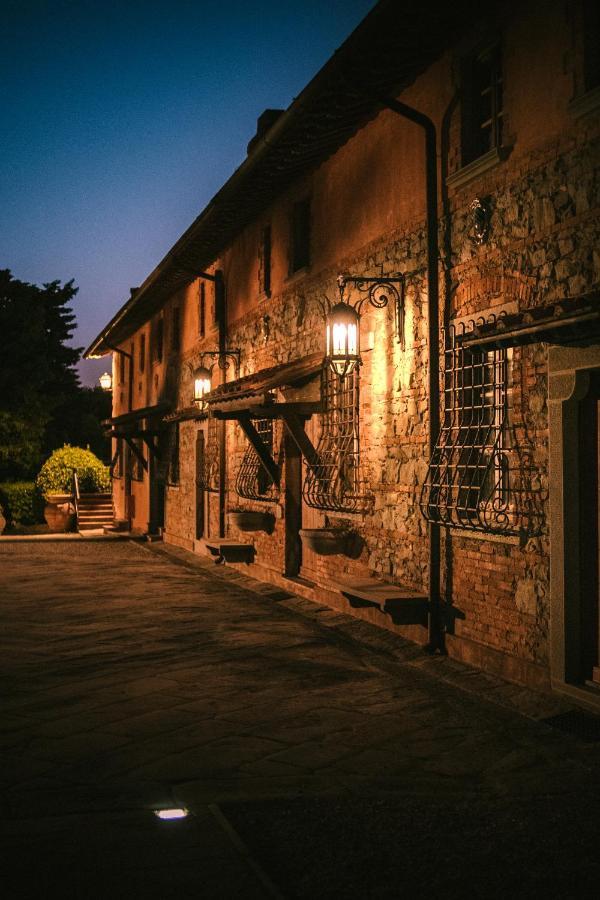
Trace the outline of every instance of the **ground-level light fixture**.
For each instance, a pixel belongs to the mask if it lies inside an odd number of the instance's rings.
[[[202,404],[204,400],[204,396],[210,392],[211,388],[211,370],[201,364],[194,372],[194,402],[198,404]]]
[[[107,392],[112,390],[112,376],[108,372],[104,372],[99,378],[99,382],[101,389]]]
[[[185,818],[188,816],[188,809],[181,807],[183,808],[171,808],[154,810],[155,815],[162,820],[173,820]]]
[[[396,332],[399,343],[404,344],[404,276],[399,273],[386,276],[369,276],[339,275],[337,281],[340,299],[334,306],[326,297],[327,306],[322,304],[326,325],[326,362],[333,372],[341,378],[352,373],[361,364],[360,345],[360,320],[361,308],[366,299],[373,308],[384,308],[390,303],[394,304]],[[356,302],[350,303],[346,298],[346,286],[351,283],[360,296]]]

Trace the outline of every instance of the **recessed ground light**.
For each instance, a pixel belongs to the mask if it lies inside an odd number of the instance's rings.
[[[154,812],[157,817],[162,820],[171,820],[184,818],[188,816],[188,810],[184,808],[173,808],[169,809],[154,810]]]

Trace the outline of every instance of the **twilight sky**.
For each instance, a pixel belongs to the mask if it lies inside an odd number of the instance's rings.
[[[85,347],[128,297],[130,286],[139,285],[244,158],[259,115],[266,107],[286,107],[375,4],[375,0],[203,0],[3,0],[0,38],[0,119],[4,127],[0,165],[0,268],[9,268],[17,279],[38,283],[73,278],[80,289],[73,305],[79,325],[73,343]],[[107,362],[82,362],[80,369],[83,383],[94,384]]]

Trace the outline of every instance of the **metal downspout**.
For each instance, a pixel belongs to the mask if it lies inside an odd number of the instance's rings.
[[[438,244],[437,183],[437,142],[436,129],[432,120],[421,112],[393,98],[379,98],[382,104],[393,112],[406,118],[423,128],[425,133],[427,264],[428,294],[428,326],[429,360],[428,383],[429,429],[429,457],[433,457],[440,426],[439,347],[439,283],[438,266],[439,248]],[[431,652],[445,652],[440,593],[441,548],[440,543],[440,525],[430,522],[428,527],[430,552],[429,563],[429,632],[427,649]]]
[[[226,369],[227,359],[226,355],[227,335],[227,315],[224,279],[222,270],[216,270],[214,279],[215,289],[215,301],[218,318],[218,365],[220,372],[220,384],[226,383]],[[226,475],[226,465],[227,461],[226,448],[226,420],[220,420],[219,426],[219,538],[225,538]]]
[[[125,517],[129,524],[130,531],[133,523],[131,512],[131,493],[132,481],[130,463],[126,463],[124,474]],[[128,399],[128,407],[127,412],[132,412],[133,400],[133,355],[115,346],[111,346],[106,340],[105,345],[114,353],[122,355],[129,360]],[[113,387],[113,407],[114,405],[114,385]],[[124,456],[127,460],[128,453]],[[114,415],[114,407],[112,411]]]

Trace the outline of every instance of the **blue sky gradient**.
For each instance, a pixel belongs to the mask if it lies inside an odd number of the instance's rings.
[[[0,268],[10,268],[16,278],[37,283],[74,278],[80,290],[74,304],[78,325],[74,344],[86,346],[128,297],[130,286],[139,285],[244,158],[259,115],[266,107],[286,108],[372,7],[376,0],[305,0],[301,2],[187,2],[113,2],[109,0],[19,0],[3,0],[0,36],[0,114],[5,127],[0,158]],[[107,363],[81,363],[82,382],[93,384]]]

